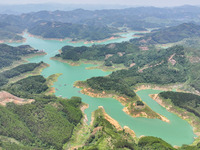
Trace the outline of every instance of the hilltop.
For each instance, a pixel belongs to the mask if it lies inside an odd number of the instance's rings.
[[[28,32],[34,35],[40,36],[44,38],[52,38],[61,39],[70,38],[74,41],[79,40],[85,40],[89,41],[94,40],[101,40],[115,36],[112,34],[120,31],[118,30],[110,27],[104,26],[92,26],[77,24],[68,23],[56,22],[41,21],[37,23],[36,24],[36,25],[28,29]]]
[[[146,44],[161,44],[172,43],[180,41],[186,38],[200,37],[200,26],[192,23],[184,23],[177,26],[160,29],[152,31],[152,33],[147,34],[143,37],[139,39],[141,43]]]

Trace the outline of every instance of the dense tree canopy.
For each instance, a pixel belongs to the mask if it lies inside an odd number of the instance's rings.
[[[76,24],[67,23],[55,22],[40,21],[38,24],[33,27],[30,27],[28,31],[32,34],[46,38],[58,38],[60,39],[71,38],[74,40],[82,40],[82,39],[90,41],[93,40],[101,40],[112,37],[113,36],[112,34],[118,31],[120,31],[119,30],[105,26],[95,26],[97,27],[92,26]]]
[[[93,89],[95,89],[99,91],[113,91],[118,94],[122,94],[128,96],[128,97],[132,97],[136,96],[135,92],[129,88],[129,86],[124,83],[123,80],[117,79],[113,79],[109,77],[95,77],[91,78],[86,81],[89,86]]]
[[[185,109],[190,112],[194,113],[196,116],[200,117],[200,96],[189,93],[176,92],[172,92],[168,91],[169,92],[162,92],[159,94],[162,98],[166,99],[170,99],[174,105]]]
[[[32,50],[34,49],[27,45],[26,45],[15,47],[10,46],[5,44],[0,44],[0,69],[4,67],[10,66],[14,61],[21,60],[21,57],[24,56],[29,55],[27,54],[32,54],[38,51],[36,50]]]
[[[152,44],[161,44],[172,43],[180,41],[186,38],[199,37],[200,37],[200,26],[192,23],[184,23],[182,24],[177,26],[166,28],[161,29],[153,31],[154,32],[144,35],[146,36],[139,39],[137,40],[146,40],[147,43]]]
[[[0,134],[5,136],[14,138],[19,141],[26,145],[40,147],[45,148],[49,148],[62,149],[63,144],[68,141],[72,134],[74,128],[80,121],[82,117],[82,113],[79,107],[81,103],[81,98],[77,97],[73,97],[70,99],[66,99],[58,98],[54,96],[46,96],[42,94],[48,88],[46,83],[46,79],[41,76],[30,76],[30,77],[20,80],[17,82],[10,85],[3,90],[7,90],[11,93],[20,97],[27,98],[31,98],[35,100],[33,103],[24,105],[18,105],[11,103],[7,104],[7,107],[1,107],[0,112],[0,119],[1,125]],[[6,143],[11,146],[13,144]]]
[[[8,83],[9,79],[20,75],[24,73],[32,71],[43,63],[44,62],[39,62],[41,63],[33,63],[23,64],[9,70],[5,71],[1,73],[0,74],[0,86],[2,86]]]

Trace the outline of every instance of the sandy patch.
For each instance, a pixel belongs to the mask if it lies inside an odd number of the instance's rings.
[[[155,119],[155,117],[152,118],[152,117],[148,115],[148,113],[142,111],[134,114],[132,114],[128,108],[130,108],[130,103],[128,107],[124,107],[123,110],[124,112],[131,116],[135,118],[139,117],[143,117],[148,118]],[[158,116],[157,119],[159,119],[165,122],[169,123],[170,121],[170,120],[166,118],[167,117],[161,115],[161,114],[155,112],[157,115]],[[141,109],[141,110],[147,106],[135,106],[134,104],[136,110],[137,109]],[[134,111],[134,109],[131,110]]]
[[[86,126],[87,125],[88,119],[86,114],[84,113],[85,109],[89,108],[89,105],[87,104],[82,104],[80,108],[81,112],[82,110],[83,116],[83,122]]]
[[[30,104],[31,103],[35,101],[34,99],[26,99],[28,100],[20,98],[13,95],[5,91],[1,91],[0,94],[0,105],[5,106],[7,105],[5,104],[12,102],[18,105]]]
[[[134,139],[136,136],[135,132],[128,127],[129,126],[124,126],[124,128],[125,132],[130,134]]]
[[[167,109],[169,111],[172,106],[170,106],[166,107],[162,100],[158,95],[159,94],[150,94],[149,96],[155,101],[163,107]]]
[[[97,108],[102,109],[103,114],[105,119],[110,122],[113,126],[116,126],[114,127],[118,130],[122,130],[122,128],[117,121],[110,117],[105,111],[103,107],[104,106],[100,106]]]
[[[152,85],[148,84],[144,84],[142,85],[136,86],[136,90],[133,90],[136,92],[142,90],[151,89],[156,90],[167,91],[171,91],[173,89],[177,89],[183,86],[183,84],[170,85],[162,86],[155,85],[151,84]]]
[[[172,58],[176,55],[174,53],[173,56],[172,54],[168,60],[168,62],[172,64],[174,66],[176,64],[176,60],[175,60]]]

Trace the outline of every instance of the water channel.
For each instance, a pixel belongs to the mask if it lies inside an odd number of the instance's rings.
[[[158,119],[134,118],[128,115],[122,111],[123,107],[117,100],[110,98],[95,98],[79,93],[80,89],[73,87],[73,82],[80,80],[85,80],[92,77],[99,76],[105,76],[111,73],[109,72],[104,72],[98,69],[88,70],[86,68],[94,65],[89,64],[82,64],[79,66],[70,66],[69,64],[49,59],[57,54],[59,49],[66,45],[76,46],[80,46],[84,45],[89,46],[92,44],[84,44],[84,42],[73,43],[68,40],[61,41],[57,40],[47,40],[29,36],[26,32],[24,36],[27,40],[23,43],[13,43],[9,45],[16,46],[23,44],[29,45],[36,49],[43,50],[48,54],[44,56],[39,56],[29,59],[30,62],[38,62],[42,61],[49,64],[51,66],[43,70],[42,75],[46,77],[56,73],[62,73],[57,82],[55,82],[53,86],[57,89],[55,95],[69,98],[73,96],[77,96],[81,97],[83,102],[89,104],[89,108],[85,110],[89,121],[91,120],[91,113],[99,107],[97,106],[103,106],[108,114],[113,118],[118,121],[121,126],[127,126],[133,130],[138,137],[142,135],[159,137],[173,145],[181,146],[183,144],[191,144],[194,140],[195,135],[194,135],[192,127],[188,123],[177,116],[169,112],[164,108],[154,101],[147,95],[152,94],[156,94],[162,91],[152,90],[142,90],[137,92],[141,99],[147,103],[154,111],[166,117],[170,120],[169,124]],[[133,32],[121,35],[126,38],[115,39],[96,44],[105,44],[109,43],[127,41],[132,38]]]

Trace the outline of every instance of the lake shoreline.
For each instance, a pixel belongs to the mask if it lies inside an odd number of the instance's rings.
[[[56,91],[55,87],[52,87],[54,84],[62,74],[63,73],[56,73],[58,74],[49,75],[51,76],[47,77],[47,81],[46,82],[48,87],[49,87],[45,93],[47,95],[51,95],[55,93]]]
[[[7,44],[14,43],[22,43],[26,42],[26,38],[24,38],[20,40],[8,40],[10,39],[4,40],[0,40],[0,44],[7,43]]]
[[[43,70],[48,67],[49,67],[49,65],[45,63],[42,63],[40,66],[36,67],[33,71],[21,74],[20,75],[10,79],[8,83],[9,84],[16,82],[25,78],[29,76],[33,76],[40,75]]]
[[[71,85],[71,79],[74,82],[78,80],[84,80],[88,78],[90,78],[97,75],[101,76],[105,75],[102,72],[102,74],[98,72],[96,74],[96,71],[94,72],[91,71],[93,76],[90,76],[90,71],[89,71],[84,72],[84,76],[81,75],[81,73],[76,73],[76,75],[78,74],[78,79],[69,71],[67,70],[67,66],[69,69],[73,68],[66,65],[61,65],[62,67],[55,66],[61,63],[54,61],[49,61],[50,58],[52,53],[53,52],[57,53],[58,50],[62,48],[65,43],[64,42],[54,41],[56,42],[51,45],[51,41],[44,41],[44,43],[36,46],[39,49],[45,49],[46,51],[49,55],[46,57],[39,57],[35,59],[30,59],[31,62],[45,61],[51,65],[52,66],[47,69],[42,73],[46,76],[50,76],[48,71],[54,73],[61,72],[64,74],[62,80],[57,80],[60,82],[65,81],[62,83],[70,83],[70,85]],[[138,125],[139,130],[138,130],[134,128],[136,134],[140,129],[144,128],[139,126],[136,121],[135,123],[136,124],[132,126],[131,123],[134,122],[131,117],[130,117],[121,111],[121,105],[120,103],[116,103],[112,100],[113,107],[114,106],[115,106],[117,112],[119,110],[119,115],[123,115],[125,119],[129,119],[129,121],[124,119],[123,123],[125,123],[132,128],[136,125],[137,127]],[[56,95],[62,95],[65,97],[70,97],[67,95],[71,96],[72,92],[70,93],[70,90],[73,90],[71,86],[62,86],[61,88],[58,83],[53,85],[58,88],[59,87],[62,89],[66,88],[66,91],[69,87],[69,91],[69,93],[65,92],[61,93],[62,92],[61,90],[57,91],[56,90]],[[150,126],[152,125],[147,123],[153,123],[155,122],[150,119],[145,119],[144,117],[144,120],[148,122],[146,123],[148,124],[144,125],[145,129],[151,130],[154,131],[155,129],[155,134],[154,136],[159,136],[160,133],[156,132],[158,128],[160,129],[162,130],[163,129],[158,126],[159,127],[154,129],[154,126]],[[27,38],[27,42],[23,44],[26,44],[35,45],[39,43],[40,43],[40,39],[35,40],[35,39],[27,37],[27,35],[25,35]],[[172,145],[175,145],[177,143],[183,144],[187,144],[187,142],[189,142],[191,136],[189,134],[188,136],[189,139],[184,139],[185,141],[177,139],[178,140],[174,139],[174,142],[170,142],[172,143],[176,143]],[[91,104],[90,107],[93,108],[92,105],[93,101],[91,100],[96,100],[95,98],[93,99],[94,98],[85,97],[85,99],[83,99],[83,102],[87,102],[88,104]],[[181,133],[179,134],[181,135],[177,136],[173,133],[170,135],[177,137],[184,137],[185,133]],[[146,131],[148,132],[142,130],[140,135],[148,135],[149,131]],[[88,111],[84,111],[89,117],[91,111],[88,108]],[[116,120],[121,124],[122,121],[120,119],[117,115]],[[85,71],[85,67],[78,67],[80,70],[77,71],[82,71],[83,68]],[[191,130],[190,129],[191,125],[189,128],[184,128],[186,132]],[[160,137],[167,138],[166,134],[162,134]],[[142,122],[143,119],[139,118],[137,118],[138,122]],[[72,45],[75,46],[84,45],[81,43],[77,44]],[[129,40],[131,34],[130,34],[126,36]],[[173,129],[176,127],[171,127],[169,129]],[[54,72],[51,70],[54,69],[56,70]],[[119,104],[120,108],[119,106],[120,109],[117,109]],[[100,104],[99,106],[103,105],[104,107],[104,104]],[[107,108],[107,106],[105,103],[105,108]],[[117,40],[113,42],[118,42],[118,40]],[[164,126],[167,123],[163,123]],[[167,133],[164,130],[163,133]],[[77,93],[75,90],[75,94],[77,94],[78,90]],[[158,123],[159,126],[159,122],[162,122],[160,120]],[[71,44],[68,41],[69,45]],[[90,103],[90,99],[92,102]],[[98,102],[94,104],[98,104]],[[158,121],[157,119],[154,121]],[[123,40],[126,41],[126,40],[127,39]],[[67,80],[70,79],[70,81]],[[82,96],[83,95],[79,96],[82,97]],[[81,134],[77,135],[80,136],[80,135]],[[66,74],[66,79],[65,77]]]
[[[96,66],[88,67],[85,69],[90,70],[95,69],[99,69],[105,72],[110,72],[123,69],[127,69],[127,68],[122,66],[122,67],[113,66],[109,67],[103,65],[104,63],[103,61],[87,60],[83,60],[75,61],[62,59],[61,57],[52,57],[49,59],[59,61],[65,63],[66,63],[72,66],[80,66],[82,64],[87,64],[98,65]]]
[[[123,130],[128,133],[135,139],[137,138],[135,132],[127,126],[122,127],[118,122],[119,121],[117,121],[107,114],[103,106],[99,106],[98,109],[100,109],[102,111],[104,118],[114,126],[115,126],[115,127],[118,131],[122,131]]]
[[[177,91],[181,91],[183,90],[178,89],[184,85],[181,83],[174,84],[164,85],[153,84],[149,84],[141,83],[143,84],[138,84],[135,86],[134,87],[134,91],[137,92],[141,90],[151,89],[156,90],[167,91],[171,91],[175,89]]]
[[[26,56],[21,56],[21,60],[14,61],[10,66],[5,67],[0,70],[0,72],[5,72],[3,71],[9,70],[23,64],[29,62],[27,59],[32,58],[38,56],[42,56],[47,54],[43,52],[38,52],[40,53],[36,53],[30,54]]]
[[[86,113],[85,115],[85,111],[88,107],[89,109],[89,104],[83,103],[83,101],[80,107],[81,112],[82,111],[83,116],[82,120],[83,118],[83,124],[86,125],[87,125],[88,119]]]
[[[95,90],[90,88],[83,84],[83,82],[79,81],[78,81],[74,83],[74,86],[78,88],[81,88],[81,93],[92,97],[101,98],[111,98],[115,99],[121,103],[124,106],[123,111],[127,114],[134,118],[141,117],[153,119],[159,119],[165,122],[169,123],[170,121],[169,119],[156,112],[154,112],[145,102],[145,110],[147,109],[147,112],[146,111],[142,111],[143,109],[139,108],[139,110],[141,109],[141,111],[136,112],[134,111],[132,113],[132,108],[130,111],[131,106],[129,105],[134,105],[135,107],[133,110],[137,107],[135,105],[135,103],[132,104],[132,102],[137,101],[135,100],[130,101],[128,97],[120,96],[116,94],[110,93],[106,93],[105,91],[101,92],[99,91],[95,91]],[[151,112],[152,113],[147,113],[149,112]]]
[[[164,102],[164,100],[158,95],[160,94],[150,94],[149,96],[160,105],[166,109],[168,111],[174,114],[175,114],[182,119],[186,121],[193,127],[193,130],[194,134],[198,137],[194,139],[196,140],[191,144],[193,145],[198,144],[196,143],[200,142],[200,124],[197,124],[197,122],[200,123],[200,119],[191,113],[183,109],[178,108],[178,107],[173,105],[172,103],[170,104],[166,102]],[[192,118],[191,116],[192,114]]]
[[[121,38],[125,38],[126,37],[116,36],[114,35],[118,35],[117,33],[110,37],[105,39],[99,40],[92,40],[88,41],[83,39],[75,41],[73,41],[73,39],[68,37],[64,38],[44,38],[44,37],[32,34],[26,31],[27,32],[25,32],[22,34],[27,33],[29,37],[33,37],[38,38],[44,40],[53,40],[62,42],[67,41],[74,44],[79,43],[84,43],[85,45],[89,44],[98,43],[106,42],[112,40]],[[120,33],[119,34],[120,36]]]

